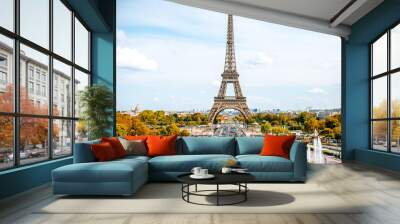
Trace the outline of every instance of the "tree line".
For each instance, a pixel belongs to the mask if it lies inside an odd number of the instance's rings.
[[[244,122],[248,125],[259,125],[262,133],[283,134],[287,134],[295,130],[301,131],[304,133],[313,133],[316,129],[322,136],[333,139],[341,139],[341,114],[336,114],[323,118],[319,118],[316,114],[311,112],[291,113],[270,113],[266,112],[254,114],[246,121],[243,116],[239,115],[235,116],[233,120],[239,122]],[[186,136],[191,134],[185,129],[181,127],[190,126],[208,125],[208,115],[200,113],[177,114],[177,113],[168,114],[162,111],[145,110],[134,116],[117,112],[117,134],[121,136],[128,135],[169,135],[174,134]],[[219,115],[216,122],[223,120],[223,116]]]

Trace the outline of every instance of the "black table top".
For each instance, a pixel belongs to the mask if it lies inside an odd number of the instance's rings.
[[[183,183],[190,184],[227,184],[246,183],[251,182],[255,180],[255,178],[253,175],[246,173],[245,174],[241,173],[229,173],[225,174],[219,173],[212,173],[215,177],[211,179],[194,179],[189,176],[193,173],[190,173],[186,174],[178,175],[177,180]]]

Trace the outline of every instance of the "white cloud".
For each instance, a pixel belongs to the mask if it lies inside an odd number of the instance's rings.
[[[309,93],[326,93],[325,90],[324,90],[320,88],[313,88],[307,91]]]
[[[159,98],[158,97],[154,97],[153,100],[154,101],[158,102],[159,100]]]
[[[272,57],[269,56],[262,52],[259,52],[255,54],[254,57],[249,60],[248,59],[248,63],[252,66],[261,66],[274,63]]]
[[[155,60],[148,57],[144,54],[135,49],[133,49],[126,47],[117,47],[117,66],[121,68],[124,68],[136,70],[157,70],[158,68],[158,64]]]

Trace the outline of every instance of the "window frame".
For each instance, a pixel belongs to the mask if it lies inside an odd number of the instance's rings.
[[[53,24],[54,19],[53,8],[53,0],[48,0],[49,4],[49,45],[48,49],[39,45],[20,35],[20,0],[13,0],[14,19],[14,30],[12,31],[0,26],[0,34],[13,40],[14,47],[13,52],[12,74],[14,81],[14,87],[13,112],[0,112],[0,116],[10,116],[13,120],[13,150],[14,156],[13,166],[10,167],[0,168],[0,172],[21,167],[45,162],[51,160],[56,159],[56,160],[72,156],[74,151],[75,135],[75,125],[79,118],[75,116],[75,107],[70,108],[72,111],[70,116],[59,116],[53,115],[53,59],[63,63],[71,67],[71,83],[75,83],[75,68],[89,76],[89,81],[88,86],[92,85],[91,60],[91,41],[92,31],[79,15],[72,8],[65,0],[59,0],[71,13],[70,24],[71,22],[71,58],[67,59],[53,51],[53,31],[54,33]],[[48,97],[48,107],[50,111],[45,115],[20,113],[20,104],[20,46],[22,44],[48,56],[49,60],[48,65],[48,84],[46,88],[46,97]],[[48,134],[47,139],[48,143],[48,157],[43,160],[36,162],[21,164],[20,157],[20,146],[19,142],[20,134],[20,119],[25,117],[32,118],[43,118],[47,119],[48,125]],[[71,139],[71,153],[67,155],[58,156],[54,158],[53,142],[53,120],[64,120],[71,121],[72,128]],[[81,23],[88,32],[88,56],[89,66],[87,70],[75,63],[75,18]],[[75,102],[75,85],[72,85],[70,90],[73,95],[72,99],[72,106]],[[33,70],[34,80],[36,80],[36,70]],[[30,74],[26,73],[27,80],[30,80]],[[42,83],[40,78],[39,83]]]
[[[391,32],[395,27],[400,26],[400,22],[396,22],[396,23],[392,25],[382,33],[369,43],[369,92],[369,127],[369,140],[370,150],[390,153],[395,154],[400,154],[400,152],[392,152],[392,121],[400,121],[400,117],[393,117],[392,112],[392,100],[391,96],[392,90],[391,80],[393,75],[395,75],[400,71],[400,67],[395,68],[391,69],[391,50],[392,52],[391,43]],[[382,77],[386,77],[387,87],[387,91],[386,95],[387,101],[386,109],[387,113],[385,118],[373,118],[373,85],[373,81]],[[379,74],[373,75],[373,44],[386,34],[387,36],[387,53],[387,60],[386,71]],[[387,128],[386,151],[381,150],[374,148],[373,121],[386,121]]]

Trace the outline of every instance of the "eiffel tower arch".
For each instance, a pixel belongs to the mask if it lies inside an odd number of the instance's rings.
[[[239,111],[243,115],[246,120],[250,117],[251,113],[247,105],[246,97],[243,96],[240,85],[239,80],[239,75],[236,69],[236,63],[234,45],[233,20],[233,16],[228,14],[228,19],[227,40],[225,60],[224,70],[222,74],[222,79],[219,91],[218,96],[214,97],[214,103],[210,111],[208,118],[209,122],[213,123],[218,114],[222,111],[228,109],[234,109]],[[226,96],[227,85],[230,84],[233,86],[235,95],[233,96]]]

